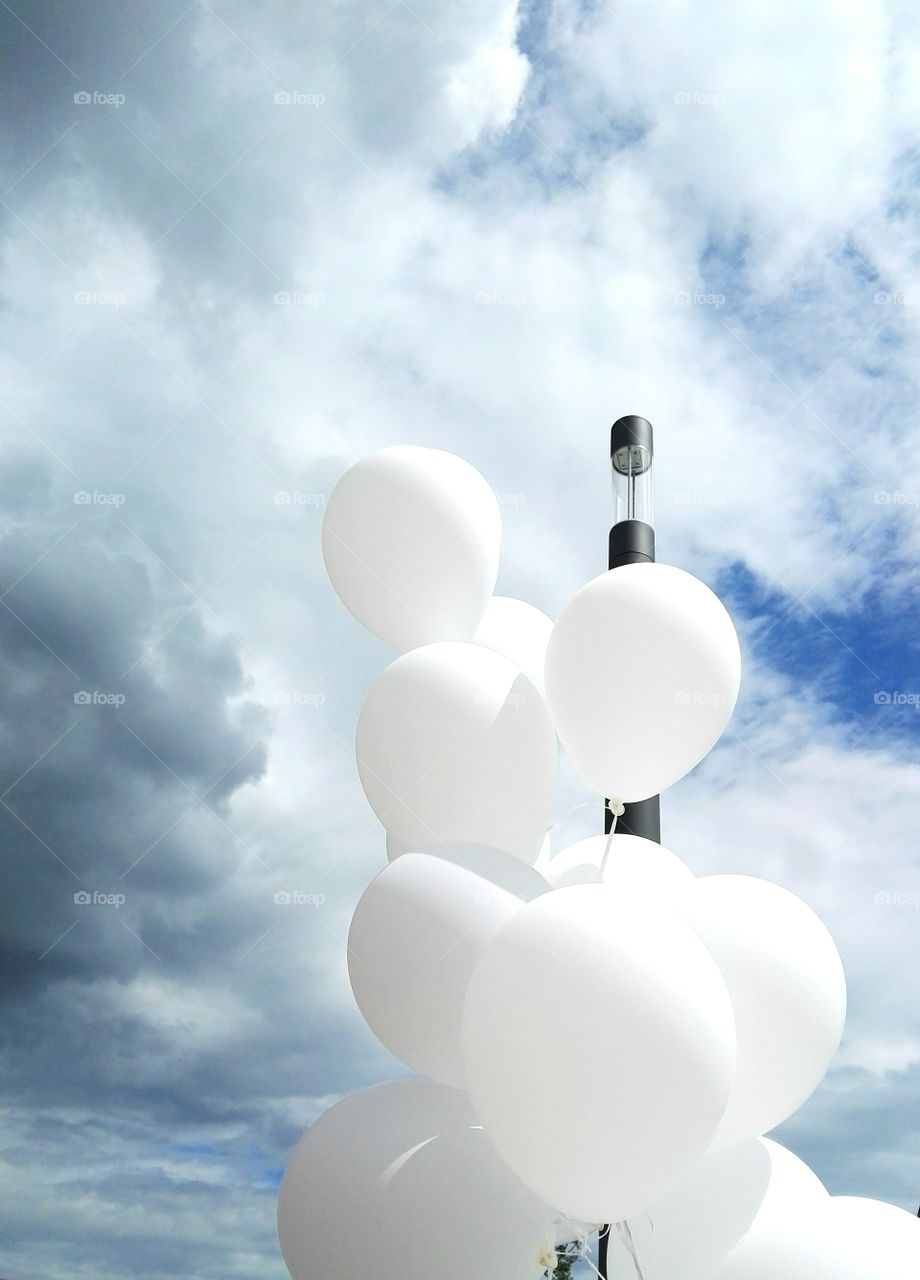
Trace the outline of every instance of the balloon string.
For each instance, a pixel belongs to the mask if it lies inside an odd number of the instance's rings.
[[[562,1257],[574,1257],[589,1268],[599,1280],[607,1280],[589,1255],[589,1237],[595,1234],[593,1231],[572,1240],[570,1245],[566,1245],[556,1251],[557,1260]],[[635,1268],[637,1280],[645,1280],[628,1222],[624,1221],[615,1225],[629,1254]],[[547,1276],[551,1280],[556,1271],[547,1271]],[[576,1247],[574,1254],[570,1251],[572,1246]],[[612,1227],[603,1228],[609,1233]],[[598,1239],[602,1232],[598,1231]]]
[[[617,1224],[617,1229],[620,1234],[629,1253],[635,1268],[637,1280],[645,1280],[643,1271],[641,1266],[636,1248],[628,1222],[624,1221]]]
[[[591,1232],[575,1238],[571,1243],[576,1246],[575,1257],[590,1268],[600,1280],[606,1280],[590,1257],[588,1251],[588,1240]],[[564,1246],[563,1251],[557,1251],[557,1257],[569,1257],[574,1256],[568,1252],[568,1246]]]
[[[579,1260],[592,1270],[599,1280],[608,1280],[602,1274],[589,1256],[585,1253],[581,1253],[579,1256]]]
[[[611,826],[599,869],[600,878],[603,882],[605,869],[612,845],[612,841],[616,831],[617,820],[625,811],[625,807],[622,802],[608,799],[605,803],[606,810],[611,814]]]
[[[626,1220],[616,1224],[617,1230],[630,1257],[635,1269],[637,1280],[646,1280],[642,1269],[631,1230]],[[591,1270],[599,1280],[608,1280],[600,1271],[589,1255],[588,1235],[594,1232],[573,1239],[572,1244],[576,1246],[577,1251],[574,1256]],[[568,1251],[568,1246],[564,1246],[562,1250],[557,1250],[557,1257],[573,1256]],[[551,1280],[554,1273],[547,1273]],[[612,1229],[607,1227],[608,1233]]]
[[[578,802],[567,811],[550,823],[547,830],[551,831],[556,827],[565,822],[573,815],[581,810],[590,809],[596,809],[597,802],[596,798],[591,800]]]

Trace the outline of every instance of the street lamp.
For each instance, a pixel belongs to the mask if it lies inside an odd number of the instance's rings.
[[[647,420],[634,414],[617,419],[611,428],[610,451],[613,491],[614,520],[608,538],[608,569],[612,570],[627,564],[655,562],[652,470],[654,457],[653,428]],[[660,813],[658,795],[625,806],[623,814],[617,819],[616,831],[660,842]],[[598,1240],[598,1270],[602,1280],[607,1280],[610,1223],[601,1228]],[[613,813],[605,806],[605,833],[609,834],[613,827]]]
[[[611,570],[627,564],[655,562],[652,474],[654,451],[652,425],[642,417],[630,415],[618,419],[611,428],[610,449],[614,505],[614,522],[610,530],[608,545],[608,566]],[[617,820],[617,831],[660,842],[660,813],[658,795],[626,806],[624,814]],[[609,834],[612,824],[612,814],[605,810],[605,829]]]
[[[614,505],[614,523],[610,536],[610,568],[639,560],[654,561],[654,553],[652,468],[654,452],[652,426],[646,419],[631,415],[617,420],[611,429],[611,459]]]

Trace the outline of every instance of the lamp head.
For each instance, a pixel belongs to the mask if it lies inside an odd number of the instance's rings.
[[[639,520],[651,527],[653,522],[652,481],[653,445],[653,428],[647,420],[634,414],[619,418],[611,427],[611,459],[614,500],[614,524],[627,520]]]

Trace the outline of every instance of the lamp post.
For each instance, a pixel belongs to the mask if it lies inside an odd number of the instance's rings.
[[[652,425],[642,417],[630,415],[618,419],[611,428],[610,446],[614,507],[614,522],[609,532],[608,549],[608,569],[612,570],[623,565],[655,561],[655,537],[653,523],[652,467],[654,454]],[[617,820],[617,831],[660,842],[660,807],[658,795],[625,806],[624,813]],[[602,1280],[607,1280],[610,1223],[601,1228],[598,1244],[598,1269]],[[605,806],[605,833],[609,834],[613,824],[613,814]]]
[[[618,419],[612,426],[610,446],[614,504],[614,522],[609,532],[608,549],[608,568],[612,570],[623,565],[655,561],[655,537],[653,525],[653,491],[652,487],[653,433],[651,424],[644,418],[632,415]],[[618,819],[617,830],[622,833],[641,836],[660,843],[660,823],[659,796],[626,805],[624,814]],[[613,816],[607,811],[605,815],[605,829],[609,834]]]

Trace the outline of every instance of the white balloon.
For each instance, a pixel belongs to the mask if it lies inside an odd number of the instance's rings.
[[[727,611],[713,592],[695,577],[670,565],[647,563],[622,566],[597,577],[583,587],[567,605],[553,631],[546,656],[545,691],[557,732],[580,773],[595,791],[627,803],[648,798],[673,784],[702,760],[723,733],[734,707],[740,683],[740,651],[736,632]]]
[[[774,1223],[770,1229],[749,1233],[714,1273],[713,1280],[915,1280],[920,1270],[920,1222],[912,1215],[893,1206],[876,1201],[848,1198],[833,1198],[810,1214]]]
[[[392,862],[406,853],[416,853],[444,859],[508,891],[525,902],[550,890],[550,886],[535,864],[531,865],[502,850],[478,844],[453,842],[442,842],[402,848],[400,843],[387,838],[388,861]]]
[[[357,730],[357,760],[362,786],[373,809],[388,831],[409,847],[452,841],[494,846],[532,863],[544,837],[552,807],[556,764],[556,742],[544,701],[534,687],[507,659],[475,644],[446,642],[417,649],[397,659],[378,677],[361,710]]]
[[[392,832],[386,831],[386,851],[388,862],[392,862],[397,858],[405,853],[418,851],[414,849],[411,841],[403,839]]]
[[[550,860],[541,873],[554,889],[576,884],[604,883],[616,889],[619,894],[640,893],[651,896],[661,904],[670,905],[681,897],[694,880],[694,874],[678,857],[665,847],[651,840],[625,833],[613,835],[605,864],[604,857],[609,837],[601,835],[586,838],[567,848]]]
[[[407,853],[388,866],[369,885],[358,904],[348,937],[348,969],[355,1000],[372,1031],[392,1052],[416,1070],[443,1083],[463,1088],[465,1081],[460,1044],[460,1027],[464,1000],[471,973],[486,943],[522,905],[521,898],[449,860],[420,853]],[[505,855],[508,861],[522,868],[526,865]]]
[[[293,1280],[421,1280],[470,1280],[536,1280],[542,1273],[539,1261],[553,1233],[553,1212],[524,1188],[499,1159],[476,1123],[464,1093],[425,1081],[402,1081],[373,1087],[345,1098],[320,1117],[306,1132],[292,1154],[279,1191],[278,1232],[285,1261]]]
[[[833,1226],[849,1244],[851,1252],[865,1260],[865,1266],[878,1269],[885,1280],[915,1280],[920,1273],[920,1218],[896,1206],[873,1199],[858,1197],[832,1197],[827,1208]],[[875,1270],[865,1270],[865,1276],[875,1277]]]
[[[543,691],[546,650],[553,627],[552,620],[533,605],[513,597],[493,596],[473,637],[474,642],[498,652],[514,663],[532,682],[538,690]]]
[[[770,1155],[771,1171],[768,1192],[747,1235],[755,1231],[771,1230],[781,1222],[788,1222],[797,1216],[804,1215],[809,1218],[830,1200],[827,1189],[812,1169],[800,1158],[784,1146],[768,1138],[755,1139]],[[719,1152],[712,1151],[713,1159]]]
[[[552,857],[552,852],[550,836],[549,832],[547,832],[540,847],[540,849],[534,863],[534,867],[543,874]]]
[[[501,535],[501,515],[496,497],[480,473],[464,460],[445,451],[411,446],[388,448],[363,458],[342,475],[326,503],[322,535],[323,553],[328,575],[342,602],[365,627],[401,651],[440,640],[470,640],[488,605],[497,577]]]
[[[701,1157],[712,1139],[728,1097],[734,1065],[734,1025],[728,993],[711,955],[678,915],[638,896],[623,900],[607,885],[580,885],[547,894],[522,907],[484,949],[470,981],[463,1018],[462,1040],[467,1080],[478,1115],[498,1152],[521,1179],[563,1216],[598,1223],[622,1220],[645,1209]]]
[[[792,1153],[770,1140],[758,1139],[724,1151],[710,1152],[663,1200],[649,1209],[647,1217],[630,1222],[637,1254],[645,1275],[654,1280],[710,1280],[713,1271],[739,1242],[752,1232],[768,1230],[798,1214],[810,1215],[830,1197],[816,1175]]]
[[[718,963],[732,999],[737,1029],[737,1069],[729,1103],[715,1140],[719,1146],[727,1146],[765,1133],[793,1114],[812,1094],[825,1075],[839,1045],[846,1017],[846,982],[839,953],[825,925],[803,901],[784,888],[753,876],[723,875],[698,878],[678,904],[678,910],[699,935]]]

